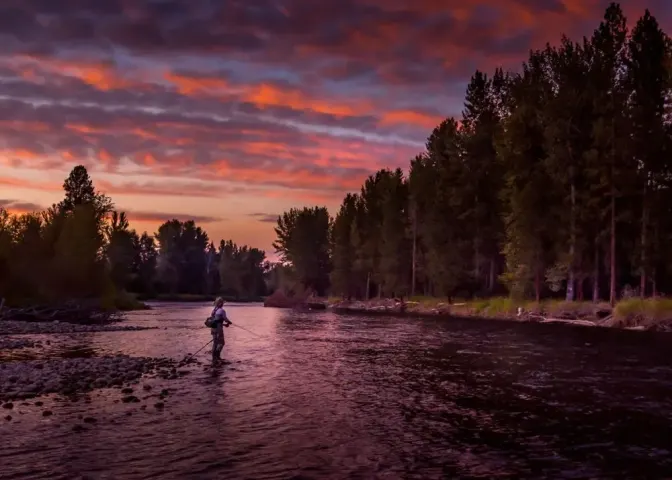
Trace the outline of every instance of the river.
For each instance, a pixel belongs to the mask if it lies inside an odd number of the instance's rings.
[[[211,369],[207,349],[198,356],[204,363],[191,374],[165,383],[174,389],[163,410],[112,402],[112,394],[92,394],[90,403],[72,403],[46,399],[54,415],[44,418],[36,408],[24,407],[19,422],[0,423],[0,479],[173,479],[244,478],[248,479],[547,478],[660,478],[672,476],[672,356],[672,335],[479,320],[460,321],[352,316],[267,309],[257,305],[227,305],[230,318],[253,333],[234,327],[227,328],[224,356],[232,364]],[[76,351],[97,355],[120,353],[136,356],[166,356],[178,359],[197,350],[211,338],[202,321],[211,312],[208,305],[156,304],[154,310],[129,314],[127,324],[161,327],[157,330],[52,335],[47,356]],[[77,434],[71,429],[81,415],[95,416],[97,424]]]

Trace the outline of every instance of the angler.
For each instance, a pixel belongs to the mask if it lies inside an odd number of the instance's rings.
[[[213,363],[218,363],[221,359],[220,355],[225,343],[223,327],[229,327],[232,323],[228,318],[226,312],[223,308],[224,302],[223,298],[219,297],[215,300],[215,305],[212,313],[205,323],[207,327],[211,328],[211,332],[213,339],[212,359]]]

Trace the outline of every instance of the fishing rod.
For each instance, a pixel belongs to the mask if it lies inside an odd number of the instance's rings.
[[[180,363],[184,363],[187,359],[188,358],[192,357],[201,351],[207,346],[211,343],[212,343],[214,339],[212,339],[204,345],[197,351],[191,354],[186,356]]]

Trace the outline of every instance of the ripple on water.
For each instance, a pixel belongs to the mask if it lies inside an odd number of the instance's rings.
[[[665,478],[672,468],[668,431],[672,416],[672,366],[668,357],[670,336],[631,333],[627,334],[499,322],[418,320],[380,317],[370,318],[325,313],[301,314],[252,306],[229,305],[227,311],[233,320],[261,337],[233,328],[226,329],[225,356],[233,363],[216,368],[209,367],[207,348],[197,356],[207,364],[173,380],[148,379],[135,386],[140,402],[123,403],[117,390],[94,390],[74,402],[53,395],[15,405],[0,428],[12,434],[3,438],[3,478],[149,478],[609,478],[632,477]],[[135,357],[168,357],[178,360],[202,347],[211,337],[202,324],[210,305],[157,304],[151,312],[133,312],[127,322],[150,330],[21,336],[37,344],[37,348],[17,348],[0,354],[5,364],[30,360],[32,355],[64,361],[123,353]]]

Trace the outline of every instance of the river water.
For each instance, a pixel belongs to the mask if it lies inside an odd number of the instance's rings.
[[[90,404],[44,400],[55,414],[44,418],[36,407],[24,405],[19,422],[0,423],[0,478],[187,479],[504,478],[663,478],[672,476],[672,337],[662,334],[474,320],[460,321],[351,316],[328,313],[299,313],[247,305],[227,305],[230,318],[256,334],[232,327],[227,329],[224,357],[232,363],[225,367],[198,366],[193,373],[176,380],[158,380],[173,390],[163,410],[113,402],[110,395],[92,394]],[[151,311],[130,313],[127,323],[161,327],[157,330],[51,336],[49,356],[76,347],[98,355],[120,353],[136,356],[167,356],[179,359],[211,339],[202,322],[212,308],[208,305],[160,304]],[[95,416],[97,424],[77,434],[71,429],[81,415]],[[209,364],[207,348],[198,357]]]

